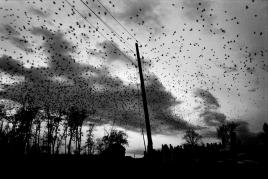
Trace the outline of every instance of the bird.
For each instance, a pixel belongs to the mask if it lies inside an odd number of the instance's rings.
[[[1,28],[1,41],[10,45],[1,45],[1,54],[5,54],[0,57],[1,70],[8,74],[15,80],[22,76],[25,80],[17,81],[14,85],[8,84],[2,89],[10,95],[10,99],[19,101],[20,89],[27,85],[36,97],[36,103],[44,105],[43,99],[47,99],[52,105],[55,101],[66,106],[85,104],[89,109],[94,102],[96,113],[103,117],[111,115],[107,123],[117,117],[109,114],[113,111],[124,116],[129,113],[135,116],[132,120],[128,115],[127,120],[137,128],[137,122],[135,118],[142,119],[140,112],[142,105],[138,96],[141,92],[138,87],[139,83],[137,70],[134,76],[128,75],[135,80],[126,85],[124,80],[115,77],[111,74],[122,67],[133,70],[126,58],[136,60],[126,43],[134,44],[135,40],[130,33],[142,43],[142,53],[147,56],[143,61],[147,77],[146,81],[150,111],[156,123],[162,121],[156,116],[167,115],[172,117],[166,121],[169,125],[176,120],[173,114],[168,110],[175,105],[170,101],[180,101],[168,89],[178,93],[177,96],[187,96],[197,88],[203,88],[213,93],[219,93],[231,95],[236,94],[239,98],[243,97],[243,87],[251,93],[258,93],[259,87],[255,82],[259,71],[267,72],[267,49],[261,48],[252,50],[250,44],[245,44],[244,39],[247,36],[257,41],[267,36],[262,29],[254,29],[246,34],[233,30],[243,28],[244,23],[241,17],[228,9],[220,10],[203,1],[190,4],[172,2],[166,8],[176,15],[171,19],[172,25],[168,23],[167,15],[160,16],[156,13],[161,4],[136,1],[124,11],[125,2],[109,1],[105,3],[106,9],[96,1],[85,1],[94,12],[118,32],[118,36],[108,28],[91,12],[79,1],[70,1],[72,7],[64,1],[36,1],[27,2],[26,8],[1,7],[0,11],[6,24]],[[258,11],[252,13],[257,2],[253,1],[240,4],[245,16],[253,17],[258,21],[262,16]],[[128,29],[129,33],[122,29],[109,13],[113,14]],[[114,72],[110,69],[114,64],[119,65]],[[80,16],[74,8],[81,12]],[[222,21],[217,18],[222,15]],[[162,114],[159,106],[163,107]],[[135,52],[134,46],[130,49]],[[122,12],[117,11],[121,7]],[[149,71],[154,71],[156,75]],[[185,19],[181,18],[183,14]]]

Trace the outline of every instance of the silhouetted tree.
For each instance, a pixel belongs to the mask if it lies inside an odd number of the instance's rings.
[[[46,117],[47,121],[47,134],[46,132],[47,140],[47,145],[46,143],[47,153],[49,153],[50,154],[52,150],[51,151],[52,145],[52,130],[53,126],[52,121],[51,113],[50,109],[48,105],[46,105],[45,108]]]
[[[34,118],[33,124],[34,132],[31,132],[34,134],[32,134],[34,138],[33,141],[32,152],[36,153],[40,153],[40,146],[41,130],[41,125],[44,120],[42,113],[39,111],[36,115],[35,120]]]
[[[64,141],[64,152],[66,155],[67,151],[67,144],[68,130],[68,121],[65,120],[63,124],[63,133],[61,137]]]
[[[8,146],[8,137],[7,133],[8,134],[6,130],[5,131],[5,127],[8,125],[4,125],[5,120],[6,116],[6,112],[3,105],[0,105],[0,123],[1,121],[0,128],[0,147],[1,145],[0,150],[0,155],[3,154],[5,154]]]
[[[105,135],[102,140],[103,140],[103,141],[107,147],[108,147],[114,144],[127,145],[128,145],[127,134],[123,131],[112,129],[109,134]]]
[[[105,149],[105,145],[102,139],[103,138],[97,138],[96,141],[96,149],[98,153],[98,154],[102,154]]]
[[[260,137],[262,141],[267,148],[268,144],[268,124],[266,123],[264,123],[263,126],[263,132],[260,133]]]
[[[226,125],[222,125],[218,127],[217,130],[217,136],[221,141],[223,146],[225,147],[227,145],[228,137],[229,137],[228,134],[228,130]]]
[[[4,118],[6,117],[6,113],[5,110],[4,105],[0,105],[0,123],[1,121],[0,128],[0,134],[2,132],[4,125]]]
[[[95,145],[94,139],[94,135],[93,133],[95,125],[93,124],[89,124],[89,129],[87,131],[87,137],[85,145],[87,154],[93,154],[94,152],[94,143]]]
[[[104,136],[98,146],[99,151],[100,151],[105,155],[111,157],[121,157],[125,155],[125,147],[123,147],[128,145],[127,134],[123,131],[112,129],[108,134]]]
[[[68,147],[68,152],[70,155],[71,151],[71,145],[74,135],[75,137],[76,151],[79,155],[80,154],[81,148],[81,144],[82,130],[82,126],[84,121],[87,116],[87,114],[85,110],[79,110],[78,108],[74,107],[72,107],[69,112],[68,117],[69,134],[70,135]]]
[[[220,140],[221,139],[223,147],[226,147],[229,143],[229,145],[234,146],[236,142],[236,135],[235,131],[239,124],[234,122],[228,122],[225,124],[223,124],[217,128],[217,136]]]
[[[15,130],[17,138],[16,138],[18,143],[16,143],[21,145],[19,146],[24,148],[21,148],[21,152],[26,153],[24,152],[29,152],[30,148],[30,142],[32,131],[32,125],[35,117],[39,109],[37,108],[33,108],[27,107],[29,108],[21,108],[18,112],[15,117],[18,122],[17,128]]]
[[[195,131],[196,130],[190,128],[190,129],[187,130],[186,133],[183,138],[186,140],[187,144],[194,146],[198,144],[198,143],[202,138],[202,136]]]
[[[59,116],[54,117],[53,120],[53,126],[52,130],[53,128],[52,132],[53,130],[52,135],[53,135],[52,138],[52,152],[53,154],[55,153],[55,149],[57,148],[54,148],[58,145],[56,145],[58,140],[58,136],[60,123],[62,120],[61,116],[61,112],[59,112]]]

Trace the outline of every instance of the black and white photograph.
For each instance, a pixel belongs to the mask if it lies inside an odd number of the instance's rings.
[[[89,179],[94,172],[100,175],[128,178],[135,175],[142,177],[143,172],[151,176],[161,174],[178,176],[183,173],[189,175],[205,176],[214,171],[218,171],[227,176],[232,172],[241,173],[260,171],[267,172],[268,166],[268,0],[0,0],[0,166],[1,173],[11,173],[20,169],[27,175],[37,171],[43,173],[55,172],[66,175],[73,174],[86,174]]]

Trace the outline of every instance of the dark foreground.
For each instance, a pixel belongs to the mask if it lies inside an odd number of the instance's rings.
[[[255,177],[268,174],[267,157],[259,158],[250,158],[243,156],[239,156],[235,159],[226,157],[221,159],[212,157],[207,159],[187,158],[181,157],[181,160],[178,159],[174,160],[163,160],[163,158],[145,158],[135,159],[131,157],[113,158],[114,157],[107,158],[99,156],[77,156],[73,155],[37,156],[5,156],[1,155],[1,173],[7,173],[14,176],[16,175],[36,177],[43,176],[41,177],[60,176],[60,178],[65,176],[78,178],[85,175],[88,179],[94,176],[105,177],[120,177],[129,178],[127,177],[159,176],[163,177],[168,176],[175,176],[176,179],[180,176],[197,177],[213,177],[220,176],[231,177],[235,175],[238,176],[244,176],[249,174]]]

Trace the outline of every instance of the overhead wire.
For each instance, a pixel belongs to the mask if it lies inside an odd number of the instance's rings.
[[[138,43],[140,42],[127,30],[127,29],[124,25],[123,26],[121,22],[120,24],[120,21],[115,18],[113,14],[112,16],[112,13],[107,9],[109,8],[105,8],[107,7],[102,4],[104,3],[102,3],[98,0],[97,1],[110,15],[125,31]]]
[[[76,9],[74,5],[71,4],[68,0],[64,0],[71,8],[75,10],[78,14],[79,15],[91,26],[104,38],[108,41],[110,41],[104,34],[100,32],[98,28],[93,25],[93,24],[89,22],[87,18],[86,18]],[[123,52],[116,46],[112,43],[110,44],[116,49],[131,62],[131,64],[137,68],[138,67],[137,64],[132,61],[129,56],[128,56]]]
[[[123,26],[111,13],[99,0],[97,0],[100,5],[105,9],[118,24],[129,34],[132,38],[136,40],[136,43],[138,43],[138,40]],[[144,137],[144,133],[141,121],[140,122],[140,126],[143,139],[144,147],[145,147],[145,151],[147,151],[146,146],[145,138]],[[140,114],[140,110],[139,106],[140,98],[139,100],[140,93],[139,89],[138,84],[137,84],[138,100],[138,109]],[[99,16],[92,11],[97,17]],[[102,21],[105,25],[106,23]],[[132,52],[134,53],[133,50]],[[83,0],[79,0],[81,1]]]
[[[132,38],[136,40],[137,43],[139,41],[124,27],[112,14],[99,0],[97,0],[100,5],[106,10],[117,23],[129,34]]]
[[[108,24],[96,13],[82,0],[79,0],[97,17],[105,26],[107,26],[111,32],[116,34],[119,37],[117,37],[120,41],[123,40],[128,46],[128,49],[134,54],[136,54],[129,46],[132,46],[121,36]],[[97,0],[100,5],[105,9],[118,24],[136,41],[136,43],[140,43],[139,42],[127,29],[127,28],[124,27],[112,14],[99,0]]]
[[[108,28],[111,32],[115,34],[115,35],[120,41],[123,40],[124,42],[123,41],[124,45],[126,43],[128,46],[129,47],[127,47],[131,52],[135,54],[135,53],[129,46],[131,46],[125,39],[121,36],[108,24],[94,11],[82,0],[79,1],[82,2],[95,16]]]
[[[87,23],[89,23],[89,25],[93,27],[99,34],[100,32],[100,35],[104,37],[106,40],[111,41],[109,40],[108,40],[106,36],[99,31],[97,27],[96,27],[91,23],[90,23],[87,18],[86,18],[76,9],[74,5],[70,4],[71,3],[67,0],[65,0],[67,4],[79,14]],[[124,54],[126,53],[124,53],[117,47],[112,43],[112,46],[116,49],[128,59],[131,63],[133,65],[137,68],[137,66],[129,57]],[[115,120],[113,120],[112,129],[114,125],[115,124]]]

